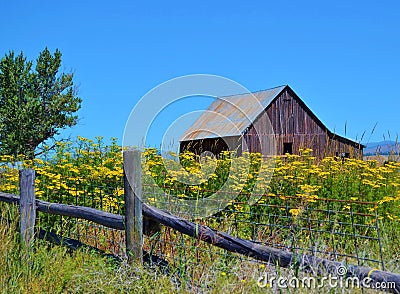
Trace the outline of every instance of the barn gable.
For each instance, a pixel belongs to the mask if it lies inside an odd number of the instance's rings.
[[[217,99],[184,134],[181,139],[181,150],[190,150],[198,153],[207,150],[217,153],[223,150],[237,149],[239,153],[245,151],[266,153],[263,155],[272,154],[299,153],[300,148],[312,148],[315,155],[321,158],[327,155],[349,155],[357,157],[362,155],[363,145],[332,133],[305,104],[289,86],[285,85],[274,88],[249,94],[236,95]],[[255,107],[250,99],[257,99],[262,107]],[[233,106],[239,105],[239,110]],[[227,120],[233,122],[228,125]]]

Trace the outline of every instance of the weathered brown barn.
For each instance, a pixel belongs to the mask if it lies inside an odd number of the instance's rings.
[[[332,133],[317,117],[288,85],[261,91],[224,97],[215,100],[193,125],[187,129],[180,141],[180,151],[187,150],[200,154],[205,151],[210,151],[215,154],[219,154],[222,150],[237,150],[239,156],[243,151],[260,152],[264,155],[283,155],[287,153],[298,154],[300,148],[313,148],[313,154],[319,158],[329,155],[347,157],[362,157],[364,145]],[[260,107],[255,107],[254,98],[258,100]]]

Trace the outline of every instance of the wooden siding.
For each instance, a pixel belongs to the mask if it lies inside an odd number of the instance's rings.
[[[354,147],[341,137],[337,137],[328,131],[320,121],[309,110],[308,112],[301,100],[297,99],[295,95],[292,91],[285,89],[255,121],[244,134],[243,139],[243,149],[252,152],[261,152],[265,155],[270,155],[274,154],[273,145],[271,135],[275,134],[276,146],[276,154],[283,155],[284,143],[292,143],[292,154],[298,154],[300,148],[310,148],[314,150],[314,155],[320,158],[329,155],[337,156],[346,153],[353,157],[358,157],[362,154],[359,148]]]

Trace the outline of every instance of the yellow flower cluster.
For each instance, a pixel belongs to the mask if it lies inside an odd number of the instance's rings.
[[[228,208],[237,211],[249,211],[246,201],[251,193],[260,194],[259,204],[269,203],[269,196],[276,196],[285,201],[290,196],[297,197],[295,207],[290,209],[290,215],[299,216],[306,206],[322,198],[339,199],[353,201],[368,201],[377,203],[383,215],[387,215],[389,219],[397,220],[400,213],[400,162],[390,162],[381,166],[377,161],[353,159],[339,160],[333,157],[327,157],[320,161],[313,157],[311,148],[302,150],[300,155],[289,155],[266,160],[258,153],[246,153],[239,157],[231,152],[224,152],[217,158],[202,158],[192,153],[176,154],[172,152],[162,157],[154,147],[143,151],[143,182],[145,191],[152,191],[151,186],[155,184],[166,192],[179,198],[206,198],[221,190],[237,194],[236,202]],[[58,143],[54,151],[50,151],[40,158],[32,160],[15,159],[9,156],[0,156],[0,191],[18,193],[18,169],[25,167],[33,168],[37,171],[36,192],[37,197],[51,201],[77,204],[95,207],[117,212],[123,210],[123,184],[122,149],[113,138],[111,145],[105,145],[100,136],[96,142],[79,136],[76,142],[66,142]],[[148,196],[156,201],[158,197]]]
[[[110,146],[105,146],[100,136],[96,142],[86,138],[78,137],[77,142],[61,142],[57,143],[55,151],[47,153],[43,158],[37,158],[33,160],[25,160],[21,157],[15,159],[9,156],[0,156],[0,191],[12,193],[18,193],[19,182],[18,168],[33,168],[36,172],[35,190],[37,198],[50,201],[81,205],[99,208],[109,211],[118,212],[123,208],[123,191],[122,179],[123,175],[121,149],[113,138]]]

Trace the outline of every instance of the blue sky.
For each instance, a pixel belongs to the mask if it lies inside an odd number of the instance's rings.
[[[75,71],[75,80],[83,101],[78,125],[63,132],[62,136],[117,137],[121,142],[126,121],[132,109],[142,96],[161,83],[179,76],[198,73],[220,75],[236,81],[253,91],[289,84],[330,130],[345,136],[355,139],[366,133],[363,142],[387,139],[395,139],[400,130],[398,121],[400,102],[398,89],[400,62],[400,1],[256,1],[89,1],[3,1],[1,5],[0,32],[0,55],[4,56],[9,50],[22,51],[32,60],[47,46],[52,52],[57,48],[62,52],[64,69]],[[210,101],[206,99],[195,103],[182,103],[166,112],[164,126],[161,119],[148,143],[156,146],[166,126],[174,117],[191,110],[205,108]],[[377,122],[377,127],[371,136],[372,129]]]

